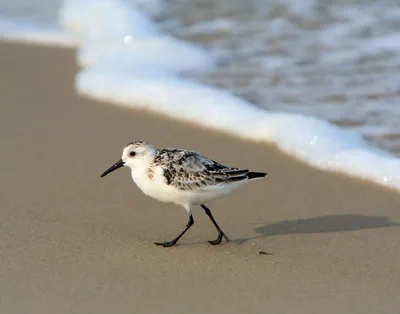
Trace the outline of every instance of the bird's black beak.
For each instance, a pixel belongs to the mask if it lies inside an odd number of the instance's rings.
[[[101,177],[103,177],[112,172],[125,165],[124,164],[124,163],[121,158],[119,161],[118,161],[103,173],[102,172]]]

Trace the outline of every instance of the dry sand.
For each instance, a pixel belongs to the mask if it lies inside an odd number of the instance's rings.
[[[306,313],[400,313],[400,194],[357,180],[312,169],[265,145],[250,143],[143,112],[118,108],[79,97],[74,91],[75,51],[9,44],[0,44],[1,149],[0,230],[0,314],[73,313]],[[148,140],[160,147],[178,147],[194,149],[226,164],[269,172],[268,179],[254,182],[227,198],[216,201],[211,207],[217,220],[233,242],[214,247],[205,242],[216,237],[215,230],[200,208],[194,210],[195,225],[181,240],[178,246],[166,249],[152,245],[154,240],[170,240],[185,225],[187,217],[184,209],[160,203],[145,196],[131,182],[129,171],[125,168],[100,180],[100,173],[118,159],[122,148],[127,142],[139,139]],[[272,255],[258,255],[259,250]]]

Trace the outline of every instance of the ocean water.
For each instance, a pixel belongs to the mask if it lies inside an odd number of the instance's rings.
[[[282,150],[316,167],[336,171],[371,180],[379,184],[400,189],[400,111],[399,104],[400,32],[400,5],[393,1],[319,0],[251,0],[246,2],[237,0],[76,0],[57,1],[0,0],[0,37],[4,40],[77,47],[77,59],[83,68],[76,78],[76,91],[84,96],[106,100],[117,105],[139,107],[220,130],[253,141],[274,143]]]
[[[395,0],[348,0],[263,0],[237,1],[223,0],[217,1],[188,0],[171,2],[169,17],[177,22],[170,31],[186,39],[201,41],[209,47],[223,50],[227,56],[223,64],[203,77],[203,81],[233,91],[238,95],[269,110],[301,113],[317,116],[360,133],[375,145],[400,155],[400,2]]]

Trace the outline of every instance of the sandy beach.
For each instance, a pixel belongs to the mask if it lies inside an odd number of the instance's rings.
[[[73,313],[220,313],[325,313],[400,313],[400,194],[367,182],[313,169],[263,144],[251,143],[145,112],[125,109],[83,98],[74,92],[74,78],[77,68],[74,50],[0,43],[1,150],[0,229],[0,314]],[[214,228],[200,207],[194,210],[195,225],[174,248],[161,248],[154,245],[154,241],[171,240],[186,223],[187,215],[182,208],[160,203],[145,196],[133,183],[126,168],[101,179],[100,174],[120,157],[122,148],[131,140],[149,140],[158,147],[176,147],[192,149],[228,165],[268,172],[268,178],[250,184],[228,197],[209,204],[217,221],[231,239],[231,243],[213,247],[206,242],[217,237]],[[260,256],[259,251],[270,253]]]

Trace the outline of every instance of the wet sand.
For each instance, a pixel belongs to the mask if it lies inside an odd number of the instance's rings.
[[[1,43],[0,48],[1,149],[0,170],[0,313],[98,313],[323,313],[400,313],[400,194],[366,182],[313,169],[263,144],[255,144],[141,111],[130,110],[82,98],[74,92],[74,76],[77,71],[74,50],[38,47]],[[129,172],[126,168],[100,179],[100,174],[120,157],[121,150],[126,143],[138,139],[150,141],[159,147],[178,147],[196,150],[222,163],[270,173],[267,179],[253,182],[230,196],[210,204],[216,219],[232,241],[211,247],[207,242],[217,236],[212,224],[199,207],[194,210],[195,224],[176,247],[166,249],[154,246],[153,241],[170,240],[185,226],[187,217],[184,210],[173,205],[162,204],[143,195],[131,181]]]

